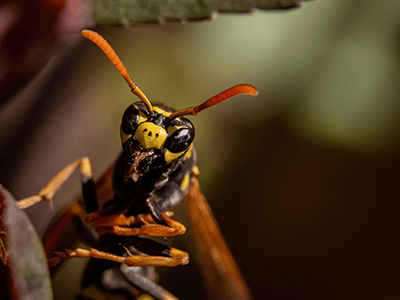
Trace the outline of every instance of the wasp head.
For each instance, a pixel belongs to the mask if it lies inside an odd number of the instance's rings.
[[[172,119],[168,118],[174,111],[171,109],[161,105],[155,105],[150,113],[144,102],[136,102],[128,107],[125,111],[122,120],[120,134],[121,132],[121,141],[124,152],[125,159],[130,167],[127,176],[136,181],[145,173],[152,169],[160,168],[178,161],[188,152],[190,152],[195,133],[193,125],[188,119],[181,117]]]
[[[194,137],[194,128],[191,122],[182,117],[186,115],[196,115],[201,111],[217,104],[237,95],[242,94],[257,95],[258,91],[253,86],[246,84],[242,84],[234,86],[212,97],[199,105],[186,108],[175,112],[168,108],[161,105],[153,106],[147,97],[133,81],[129,75],[124,65],[115,52],[105,39],[95,32],[88,30],[83,30],[82,35],[95,43],[107,56],[127,82],[133,94],[140,98],[142,102],[138,102],[133,104],[127,108],[122,119],[121,130],[121,140],[125,155],[125,159],[129,167],[125,175],[125,179],[131,178],[136,182],[141,175],[154,168],[160,168],[178,161],[186,153],[190,156],[191,147]]]

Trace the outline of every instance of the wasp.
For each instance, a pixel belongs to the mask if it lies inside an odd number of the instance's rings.
[[[245,283],[220,231],[216,221],[199,186],[196,150],[193,145],[195,130],[192,122],[183,116],[199,114],[197,113],[239,94],[257,95],[258,91],[251,85],[243,84],[234,86],[216,95],[199,105],[179,110],[175,110],[160,104],[152,104],[140,88],[133,82],[121,60],[105,39],[94,31],[84,30],[82,35],[96,44],[107,56],[127,82],[131,90],[140,100],[130,105],[123,114],[120,130],[122,150],[112,167],[99,180],[110,184],[98,194],[101,184],[94,182],[90,161],[87,157],[77,159],[58,173],[37,195],[18,201],[20,207],[25,208],[43,200],[51,203],[54,194],[76,169],[80,168],[82,181],[82,194],[84,211],[79,210],[75,214],[81,216],[85,225],[94,227],[96,231],[87,231],[87,239],[92,247],[88,249],[79,248],[55,253],[48,261],[50,268],[63,260],[76,257],[88,257],[97,259],[90,262],[84,278],[95,278],[87,280],[87,285],[94,284],[108,291],[124,289],[132,294],[131,286],[143,293],[162,299],[175,299],[173,296],[154,283],[155,276],[148,267],[166,266],[171,267],[188,264],[189,260],[189,253],[146,237],[172,237],[184,234],[186,230],[185,226],[172,218],[172,209],[186,197],[188,201],[189,213],[194,229],[198,231],[194,235],[206,268],[208,284],[217,288],[222,298],[230,298],[245,299],[250,297]],[[110,196],[102,207],[99,207],[98,195],[104,198],[104,194]],[[55,239],[52,237],[43,243],[47,251]],[[70,205],[69,214],[74,211]]]

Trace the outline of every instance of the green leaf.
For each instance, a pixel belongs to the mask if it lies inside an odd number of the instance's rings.
[[[163,23],[167,21],[183,22],[210,19],[218,13],[250,13],[256,9],[263,10],[289,9],[299,7],[301,2],[300,0],[202,0],[149,0],[145,1],[141,0],[117,0],[113,1],[105,0],[93,0],[93,6],[94,10],[93,15],[96,25],[131,25],[143,23]]]

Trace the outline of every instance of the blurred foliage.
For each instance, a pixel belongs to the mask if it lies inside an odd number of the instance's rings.
[[[196,127],[196,146],[199,158],[200,182],[231,248],[256,299],[399,299],[400,205],[398,199],[400,156],[399,82],[400,76],[400,2],[395,0],[381,2],[370,0],[325,0],[303,5],[301,9],[285,14],[255,13],[251,16],[220,16],[211,23],[167,24],[163,26],[109,29],[101,31],[123,60],[131,76],[153,102],[163,102],[177,108],[195,105],[228,87],[240,83],[249,83],[261,90],[258,97],[237,97],[191,118]],[[59,52],[38,77],[9,105],[0,111],[2,169],[0,181],[19,198],[32,195],[63,167],[78,157],[87,155],[91,158],[95,176],[102,172],[119,151],[119,122],[125,107],[135,100],[124,81],[95,45],[78,36],[72,38],[70,49]],[[201,299],[200,284],[193,267],[196,263],[194,255],[189,266],[163,270],[162,285],[182,299]],[[79,180],[76,174],[55,198],[56,212],[79,192]],[[79,285],[80,277],[60,273],[55,286],[57,293],[67,297],[72,288]],[[41,234],[52,216],[44,218],[45,204],[39,204],[27,211]],[[84,267],[82,260],[67,266],[75,274]],[[174,245],[183,241],[183,237],[174,239]],[[176,245],[192,252],[189,246]]]
[[[70,34],[79,33],[83,28],[107,25],[118,25],[131,26],[146,23],[158,23],[163,24],[167,21],[184,22],[215,18],[216,13],[250,13],[256,9],[265,10],[287,10],[293,8],[300,7],[301,1],[293,0],[259,0],[255,1],[243,0],[219,0],[197,1],[190,0],[166,1],[153,0],[149,1],[121,0],[115,1],[91,0],[54,0],[46,1],[36,0],[28,2],[21,0],[4,0],[0,6],[0,60],[0,107],[31,80],[43,67],[48,59],[55,53],[51,51],[57,42],[60,48]]]
[[[279,1],[271,0],[210,0],[204,1],[182,0],[176,1],[172,0],[168,1],[157,0],[139,1],[133,1],[119,0],[110,2],[106,0],[93,0],[93,18],[96,25],[123,25],[127,26],[139,23],[164,23],[167,21],[174,21],[183,22],[206,19],[211,19],[217,12],[230,13],[249,13],[257,9],[265,10],[270,9],[288,9],[300,6],[300,2],[295,0],[283,0]]]
[[[52,289],[47,262],[42,245],[42,243],[29,219],[24,211],[19,208],[14,197],[0,184],[0,210],[1,248],[6,247],[6,255],[2,257],[2,261],[0,264],[0,277],[1,299],[39,299],[48,300],[53,299]]]

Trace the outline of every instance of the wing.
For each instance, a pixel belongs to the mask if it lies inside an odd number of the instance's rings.
[[[192,235],[199,253],[204,279],[206,283],[208,296],[211,299],[251,299],[251,294],[229,249],[213,214],[200,188],[198,180],[196,176],[194,176],[191,183],[189,191],[186,197],[190,220],[193,231]]]

